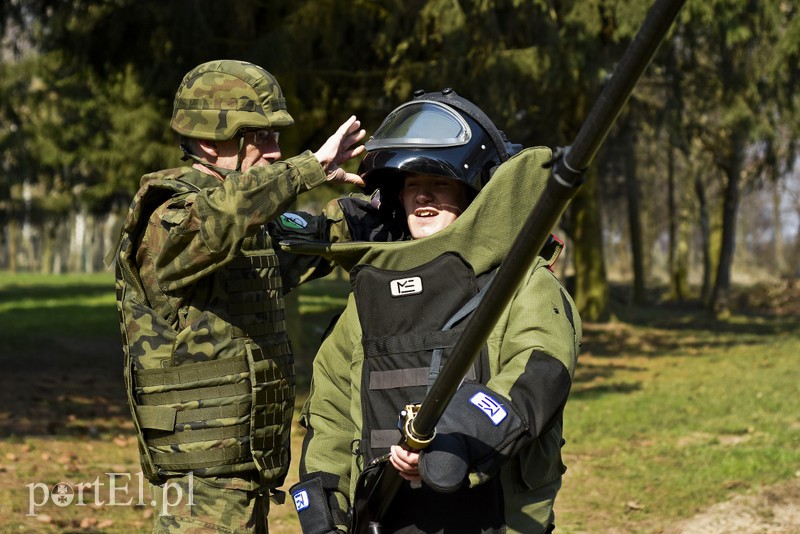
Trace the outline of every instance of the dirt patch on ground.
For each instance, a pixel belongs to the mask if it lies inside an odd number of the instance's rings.
[[[727,502],[719,503],[665,531],[670,531],[685,534],[737,533],[742,532],[753,534],[791,534],[800,532],[800,476],[795,480],[782,484],[762,488],[754,494],[737,496]]]

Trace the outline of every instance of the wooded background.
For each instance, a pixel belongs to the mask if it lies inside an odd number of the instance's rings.
[[[98,271],[143,173],[181,164],[179,150],[168,125],[175,90],[186,71],[207,60],[229,58],[253,61],[277,75],[297,124],[280,137],[284,157],[318,146],[351,114],[357,114],[370,134],[391,109],[409,99],[413,90],[451,87],[480,105],[516,143],[559,147],[572,142],[585,116],[650,8],[650,0],[239,0],[233,3],[198,0],[5,0],[0,11],[0,269],[49,272]],[[569,273],[574,274],[573,293],[585,320],[600,321],[610,316],[609,272],[632,281],[631,301],[643,303],[649,286],[665,283],[673,299],[698,298],[714,314],[727,312],[734,272],[795,280],[800,272],[800,172],[797,157],[800,104],[800,22],[797,3],[790,0],[688,0],[675,26],[650,65],[589,172],[590,178],[555,231],[568,242]],[[301,198],[301,207],[313,211],[342,191],[322,188]]]

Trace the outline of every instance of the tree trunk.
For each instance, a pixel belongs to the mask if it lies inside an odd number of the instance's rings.
[[[790,258],[787,267],[787,271],[790,277],[792,278],[800,276],[800,205],[796,211],[798,223],[794,242],[791,246],[790,253]]]
[[[695,188],[695,192],[698,202],[699,222],[701,237],[702,261],[703,268],[702,272],[701,301],[705,307],[710,303],[713,284],[713,278],[710,221],[708,204],[705,192],[705,186],[702,179],[700,171],[696,171],[694,184]]]
[[[781,213],[781,203],[782,197],[780,189],[780,183],[776,167],[773,170],[773,174],[770,181],[772,197],[773,243],[773,255],[777,274],[782,278],[791,278],[791,274],[788,270],[783,233],[783,229]]]
[[[86,213],[82,208],[78,208],[71,215],[72,222],[70,230],[68,259],[67,266],[69,272],[80,272],[83,265],[83,246],[86,229]]]
[[[675,271],[673,275],[673,282],[675,286],[676,295],[680,301],[688,299],[690,295],[689,273],[690,257],[695,228],[694,214],[692,207],[691,189],[685,179],[676,180],[679,201],[677,206],[678,218],[677,242],[675,246]]]
[[[625,189],[627,205],[633,277],[633,303],[637,305],[644,305],[646,301],[646,292],[643,243],[639,184],[637,178],[637,167],[635,150],[637,137],[635,131],[631,128],[626,140],[625,161]]]
[[[6,229],[7,257],[8,265],[7,267],[10,272],[17,272],[17,253],[18,255],[17,247],[19,228],[18,222],[14,219],[13,214],[8,222]]]
[[[735,134],[735,138],[729,164],[726,169],[727,181],[723,196],[722,229],[717,273],[709,309],[717,317],[727,317],[730,313],[730,297],[732,265],[735,251],[736,231],[736,217],[739,205],[739,186],[742,168],[742,143],[740,135]]]
[[[610,303],[610,294],[603,251],[603,238],[598,195],[597,174],[595,167],[590,167],[587,173],[587,180],[572,202],[571,210],[574,222],[573,251],[575,278],[575,301],[582,319],[591,322],[605,322],[611,318]]]
[[[669,284],[669,299],[681,302],[686,299],[685,287],[682,282],[686,270],[681,268],[681,261],[680,250],[681,246],[680,225],[680,211],[676,199],[679,195],[676,184],[675,175],[675,150],[671,145],[667,152],[668,164],[667,168],[668,188],[668,262]]]
[[[44,274],[49,274],[53,273],[56,254],[56,227],[58,223],[46,216],[42,223],[42,249],[40,254],[42,259],[40,267],[40,272]]]

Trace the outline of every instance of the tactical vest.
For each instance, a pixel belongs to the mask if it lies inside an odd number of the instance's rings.
[[[354,296],[362,329],[364,357],[361,382],[362,434],[356,453],[362,455],[363,466],[389,452],[389,446],[400,443],[402,435],[397,426],[399,413],[408,404],[421,402],[427,394],[433,350],[442,349],[442,364],[463,330],[466,320],[445,331],[441,329],[475,295],[486,279],[477,279],[472,269],[457,253],[446,253],[415,269],[402,272],[378,269],[370,266],[358,266],[352,271]],[[503,507],[499,476],[486,483],[471,489],[464,487],[452,493],[437,493],[425,484],[416,489],[404,482],[381,523],[388,532],[438,532],[443,531],[493,533],[503,531]],[[485,348],[465,378],[483,383],[489,380],[488,357]]]
[[[191,471],[198,476],[228,475],[258,472],[261,488],[276,487],[282,483],[289,466],[290,425],[294,406],[294,359],[285,326],[280,270],[267,232],[247,238],[233,260],[195,283],[174,319],[166,320],[148,304],[135,260],[136,244],[153,209],[171,197],[175,203],[199,189],[192,184],[166,177],[151,181],[135,198],[125,225],[117,259],[117,300],[125,357],[125,380],[129,404],[137,433],[141,464],[147,478],[157,484],[165,478]],[[191,324],[180,324],[188,316],[195,317]]]

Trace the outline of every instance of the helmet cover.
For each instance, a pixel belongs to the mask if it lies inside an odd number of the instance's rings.
[[[171,124],[172,129],[179,134],[191,138],[210,140],[231,140],[239,131],[247,129],[275,129],[292,125],[294,121],[288,112],[282,91],[275,77],[263,68],[248,62],[232,60],[216,60],[201,64],[185,75],[176,93]]]

